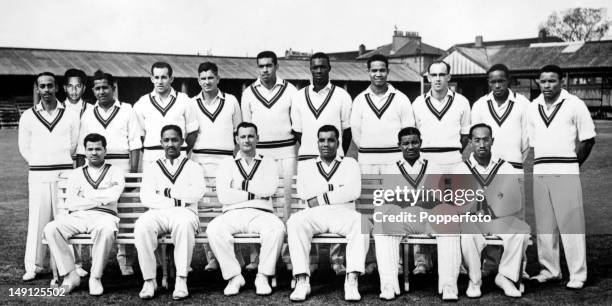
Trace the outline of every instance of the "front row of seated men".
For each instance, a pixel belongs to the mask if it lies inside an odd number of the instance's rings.
[[[458,296],[457,282],[462,259],[469,272],[470,282],[466,294],[470,297],[480,297],[481,274],[480,253],[487,244],[482,234],[500,233],[504,248],[495,282],[508,296],[521,297],[522,287],[519,283],[530,230],[528,225],[520,219],[521,203],[510,195],[521,193],[515,189],[496,191],[490,187],[497,184],[515,188],[499,182],[501,176],[515,174],[512,167],[502,160],[491,156],[492,129],[484,124],[476,124],[470,131],[471,146],[474,152],[466,162],[455,169],[452,174],[465,174],[479,187],[489,193],[484,200],[461,205],[456,202],[428,206],[417,202],[402,208],[401,203],[380,206],[385,213],[395,213],[394,209],[415,214],[425,211],[430,214],[459,214],[467,212],[485,214],[492,217],[492,223],[464,224],[442,227],[432,222],[375,223],[373,227],[369,220],[356,211],[355,202],[361,195],[361,178],[358,164],[354,159],[336,155],[339,142],[339,131],[332,125],[322,126],[318,132],[319,157],[298,163],[297,193],[310,207],[292,215],[287,223],[288,246],[296,284],[289,298],[294,301],[304,301],[310,293],[309,255],[313,236],[323,233],[339,234],[347,238],[346,257],[345,301],[359,301],[358,276],[363,274],[372,227],[380,279],[381,299],[393,299],[400,293],[398,275],[400,240],[407,234],[431,234],[437,238],[438,258],[439,292],[444,300],[456,300]],[[285,233],[285,224],[273,213],[272,198],[279,180],[274,162],[255,152],[258,139],[257,126],[245,122],[238,125],[236,139],[240,149],[234,158],[229,158],[220,165],[216,180],[218,199],[223,205],[222,214],[211,221],[206,230],[211,248],[219,262],[223,277],[228,282],[224,295],[236,295],[245,283],[234,250],[233,235],[242,233],[259,234],[261,241],[260,265],[255,281],[256,293],[263,296],[272,293],[267,277],[275,275],[276,261],[280,255]],[[135,242],[144,282],[140,297],[144,299],[152,298],[157,288],[155,251],[159,235],[170,234],[173,242],[176,279],[173,300],[189,296],[186,281],[199,224],[197,208],[205,189],[204,174],[201,167],[180,154],[183,137],[179,126],[167,125],[161,129],[161,144],[166,154],[143,174],[140,196],[144,206],[150,208],[136,222],[134,230]],[[90,134],[84,140],[88,164],[73,171],[67,183],[66,212],[47,225],[44,232],[59,272],[64,278],[62,285],[69,292],[80,284],[80,277],[75,271],[74,256],[67,240],[76,234],[89,232],[93,239],[91,276],[89,282],[90,295],[99,295],[104,292],[100,279],[117,231],[117,202],[125,185],[123,173],[120,169],[105,163],[106,141],[102,135]],[[398,143],[404,158],[397,162],[390,189],[397,185],[414,189],[439,186],[443,172],[420,156],[421,136],[418,129],[409,126],[398,133]]]

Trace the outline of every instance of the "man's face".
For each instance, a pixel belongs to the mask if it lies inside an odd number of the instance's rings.
[[[214,92],[218,89],[219,77],[211,70],[207,70],[209,71],[203,71],[199,74],[198,81],[203,91],[208,92]]]
[[[38,77],[37,82],[37,92],[42,100],[46,102],[51,102],[55,100],[55,95],[57,90],[54,77],[45,75]]]
[[[503,98],[508,92],[508,79],[505,72],[500,70],[496,70],[488,73],[488,80],[489,88],[495,98]]]
[[[258,136],[254,128],[250,127],[242,127],[238,129],[236,137],[236,142],[238,143],[240,151],[244,153],[250,153],[256,151],[256,146],[258,142]]]
[[[561,80],[560,76],[556,73],[552,72],[544,72],[540,74],[539,84],[541,91],[545,98],[556,98],[560,94],[562,87]]]
[[[275,65],[272,58],[261,58],[257,60],[258,69],[260,78],[262,81],[266,81],[270,79],[275,79],[276,77],[276,72],[278,68],[278,65]]]
[[[77,101],[81,99],[82,96],[85,91],[85,86],[82,82],[81,78],[79,77],[70,77],[67,81],[67,85],[64,85],[64,89],[67,94],[68,98],[73,101]]]
[[[420,153],[421,141],[417,135],[406,135],[402,136],[398,144],[401,151],[405,160],[412,161],[416,160],[420,157]]]
[[[371,82],[374,86],[379,87],[383,86],[387,83],[387,79],[389,71],[388,68],[384,62],[380,61],[374,61],[370,63],[370,67],[368,70]]]
[[[322,158],[331,158],[335,157],[337,152],[339,141],[336,135],[332,130],[328,132],[322,132],[318,133],[318,146],[319,152]]]
[[[97,167],[101,166],[104,162],[106,153],[106,148],[104,148],[101,141],[94,142],[88,141],[85,145],[85,152],[89,165]]]
[[[450,74],[445,64],[443,63],[436,63],[430,67],[428,75],[428,79],[431,84],[433,91],[442,91],[448,88],[448,83],[450,80]]]
[[[480,127],[473,130],[470,140],[470,144],[472,148],[475,155],[480,158],[485,158],[491,155],[491,147],[493,143],[493,140],[490,129],[484,127]]]
[[[171,129],[165,131],[161,136],[161,140],[160,140],[162,148],[164,149],[166,158],[174,159],[180,156],[180,149],[184,140],[175,130]]]
[[[99,80],[94,80],[93,91],[94,95],[100,104],[107,105],[114,102],[114,89],[113,84],[109,84],[107,79],[101,79]]]
[[[329,79],[329,74],[331,67],[327,59],[321,58],[313,58],[310,63],[310,70],[312,75],[313,81],[318,83],[327,82]]]
[[[171,85],[173,81],[173,77],[169,76],[169,72],[167,68],[153,68],[153,73],[151,77],[150,76],[151,81],[154,85],[155,91],[160,94],[168,92],[171,88]]]

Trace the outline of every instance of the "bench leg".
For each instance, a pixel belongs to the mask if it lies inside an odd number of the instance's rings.
[[[409,291],[409,285],[410,265],[410,246],[408,243],[404,243],[403,246],[403,271],[404,287],[404,291],[407,292]]]
[[[59,286],[59,274],[57,266],[54,259],[52,255],[50,255],[50,265],[52,270],[53,276],[52,280],[50,282],[50,287],[53,288],[58,288]]]
[[[168,289],[169,288],[168,283],[168,270],[167,249],[167,245],[162,243],[161,248],[161,262],[163,275],[162,278],[162,284],[161,286],[166,289]]]

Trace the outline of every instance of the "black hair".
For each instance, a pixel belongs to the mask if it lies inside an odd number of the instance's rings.
[[[170,64],[166,62],[158,61],[160,62],[155,62],[151,67],[151,68],[150,72],[152,76],[154,68],[166,68],[168,71],[168,76],[171,77],[172,77],[173,73],[173,70]]]
[[[53,77],[54,81],[54,84],[57,85],[56,82],[56,75],[51,72],[46,71],[41,73],[40,73],[36,75],[35,81],[38,86],[38,78],[42,76],[48,76]]]
[[[115,79],[111,74],[103,72],[102,70],[98,70],[94,73],[93,78],[94,83],[97,80],[106,80],[109,84],[110,86],[114,88],[115,80]]]
[[[406,128],[402,128],[398,133],[398,142],[400,142],[402,137],[412,135],[417,135],[419,140],[421,140],[421,134],[419,130],[417,128],[413,127],[404,127]]]
[[[373,54],[367,61],[367,68],[369,69],[371,65],[372,62],[379,61],[384,62],[387,69],[388,69],[389,64],[388,62],[388,58],[385,56],[381,54]]]
[[[218,67],[215,63],[206,61],[208,62],[201,63],[198,68],[198,75],[202,72],[211,70],[217,77],[218,75]]]
[[[489,129],[491,137],[493,137],[493,132],[491,126],[488,125],[484,123],[480,123],[473,125],[470,129],[469,134],[469,138],[471,139],[473,135],[473,131],[478,128],[485,128]]]
[[[64,75],[65,83],[67,85],[70,78],[75,77],[79,78],[81,83],[86,85],[87,79],[85,72],[81,70],[73,68],[71,68],[66,71]]]
[[[238,132],[240,128],[254,128],[257,136],[258,132],[258,129],[256,125],[250,122],[246,122],[242,121],[244,122],[239,123],[236,129],[236,135],[238,135]]]
[[[317,137],[320,133],[325,132],[334,132],[337,140],[339,140],[340,134],[338,129],[333,125],[324,125],[320,127],[317,133]]]
[[[555,65],[546,65],[539,70],[539,74],[541,75],[543,73],[555,73],[558,75],[559,79],[559,80],[563,78],[563,71],[559,66]]]
[[[510,77],[509,76],[509,71],[508,67],[503,64],[499,63],[497,64],[495,64],[488,69],[487,71],[487,75],[494,71],[501,71],[505,73],[506,78]]]
[[[316,52],[318,53],[314,53],[310,58],[310,61],[309,61],[312,65],[312,60],[318,58],[326,59],[330,67],[331,65],[329,56],[325,53],[321,52]]]
[[[182,131],[180,127],[176,125],[170,124],[171,125],[166,125],[161,129],[160,136],[163,136],[164,132],[168,130],[173,130],[178,133],[179,137],[182,138],[183,138],[183,136]]]
[[[258,60],[262,58],[271,58],[274,65],[276,65],[278,64],[278,60],[276,54],[272,51],[263,51],[258,54],[256,59],[258,64]]]
[[[101,142],[103,147],[106,148],[107,144],[106,138],[102,135],[95,133],[89,133],[91,134],[86,135],[83,142],[84,147],[86,147],[88,142]]]

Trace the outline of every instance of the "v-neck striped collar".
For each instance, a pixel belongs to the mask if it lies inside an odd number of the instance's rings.
[[[214,122],[221,112],[224,106],[225,100],[225,93],[224,93],[220,91],[219,92],[215,98],[215,99],[219,98],[219,102],[216,109],[211,113],[206,107],[205,105],[203,93],[200,93],[199,97],[196,100],[198,106],[204,115],[209,118],[212,122]]]
[[[104,164],[99,176],[95,181],[90,175],[88,170],[89,166],[84,166],[82,169],[84,176],[87,181],[94,189],[98,189],[99,186],[105,177],[108,172],[108,171],[111,166],[110,164]]]
[[[165,176],[174,184],[182,172],[184,167],[187,162],[187,158],[183,157],[178,166],[175,172],[176,173],[171,173],[169,169],[166,166],[163,160],[159,158],[156,162],[160,168],[160,169]]]
[[[161,116],[165,116],[175,103],[178,96],[178,92],[177,94],[173,89],[171,89],[170,96],[170,100],[168,104],[164,107],[161,106],[160,102],[158,102],[156,98],[159,98],[159,96],[152,94],[154,93],[149,93],[149,97],[151,104],[163,115]]]
[[[317,168],[320,174],[329,182],[334,175],[337,171],[343,159],[342,157],[338,156],[334,159],[328,168],[329,168],[329,172],[324,169],[326,168],[323,163],[323,162],[320,157],[320,156],[316,158],[316,162]]]
[[[455,92],[450,89],[449,88],[446,95],[444,98],[446,101],[442,110],[438,111],[431,101],[432,95],[431,96],[431,91],[426,94],[425,101],[426,105],[435,117],[439,120],[441,120],[451,107],[453,101],[455,97]]]
[[[328,85],[324,88],[329,88],[329,91],[323,101],[319,107],[320,108],[316,108],[313,103],[310,96],[310,92],[314,87],[311,85],[305,88],[304,93],[305,91],[305,97],[307,105],[315,117],[317,119],[324,110],[325,108],[329,103],[332,97],[335,90],[336,86],[330,83],[328,83]]]
[[[498,171],[503,164],[504,160],[497,158],[498,159],[491,158],[490,163],[487,169],[490,168],[488,174],[482,173],[477,169],[477,163],[473,157],[473,153],[469,160],[464,161],[464,162],[478,182],[482,187],[487,187],[494,179]]]
[[[365,96],[366,101],[370,108],[374,113],[376,115],[378,119],[382,119],[381,118],[384,113],[390,106],[395,95],[395,94],[396,93],[392,92],[388,94],[387,98],[384,103],[381,107],[380,109],[376,107],[375,103],[371,100],[370,93],[366,93]]]
[[[239,151],[234,160],[240,173],[244,180],[252,180],[262,161],[263,156],[258,154],[254,157],[252,166],[249,172],[247,172],[242,162],[243,158],[240,153]]]
[[[257,87],[262,86],[263,86],[259,80],[258,78],[258,82],[255,83],[250,86],[250,88],[253,94],[263,105],[269,109],[270,108],[278,101],[285,91],[287,87],[287,81],[283,80],[279,85],[278,81],[273,87],[280,86],[280,88],[274,96],[269,100],[268,100],[261,94],[257,88]]]
[[[59,122],[63,116],[65,111],[65,106],[63,102],[57,101],[57,105],[56,107],[57,111],[55,116],[51,122],[47,121],[41,113],[45,111],[40,102],[36,105],[32,111],[36,118],[51,132],[52,132],[55,127]]]
[[[93,110],[94,116],[101,125],[106,129],[111,122],[116,116],[118,113],[120,109],[120,102],[116,101],[115,102],[111,108],[111,113],[105,120],[102,115],[100,109],[99,103],[96,103]]]
[[[421,164],[421,168],[419,172],[416,177],[413,178],[404,167],[405,164],[409,164],[405,161],[399,161],[396,163],[400,171],[403,176],[413,188],[417,188],[419,186],[425,175],[426,169],[427,171],[428,162],[427,160],[421,158],[415,162]]]
[[[508,98],[502,105],[507,103],[506,109],[503,114],[499,115],[496,110],[496,106],[494,104],[494,99],[490,93],[489,98],[487,101],[487,105],[490,113],[495,122],[500,126],[502,125],[504,121],[508,118],[513,108],[515,102],[509,97],[512,97],[516,101],[516,94],[509,89],[509,94]]]

